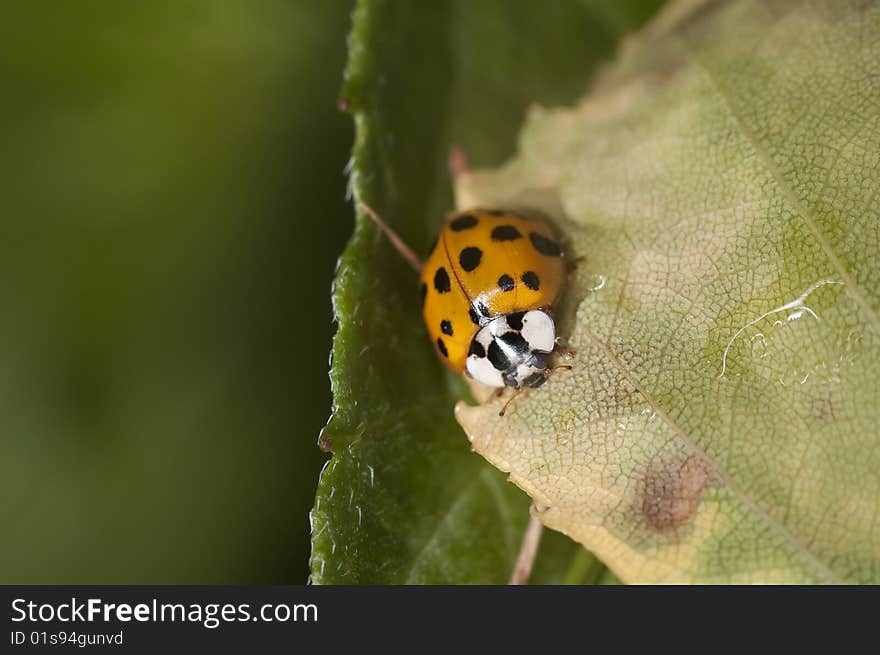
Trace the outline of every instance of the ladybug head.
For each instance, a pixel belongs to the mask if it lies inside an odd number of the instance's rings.
[[[471,344],[466,363],[467,373],[479,382],[494,387],[538,387],[546,380],[549,367],[549,355],[555,347],[555,323],[548,313],[540,310],[530,310],[511,313],[494,318],[481,327]]]

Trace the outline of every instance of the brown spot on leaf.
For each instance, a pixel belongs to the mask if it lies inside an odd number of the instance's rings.
[[[679,459],[656,461],[649,467],[644,480],[644,493],[642,505],[642,513],[648,526],[657,531],[668,531],[680,527],[691,519],[697,510],[702,493],[709,480],[710,466],[702,457],[691,456],[683,460]]]
[[[332,448],[332,442],[331,437],[321,436],[319,440],[319,447],[321,451],[325,452],[329,452]]]

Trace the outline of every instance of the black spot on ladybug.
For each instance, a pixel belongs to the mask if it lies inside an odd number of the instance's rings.
[[[436,343],[438,349],[443,356],[448,358],[448,352],[445,344],[441,338],[438,338]]]
[[[546,256],[557,257],[561,256],[561,248],[556,242],[542,235],[532,231],[529,235],[531,241],[536,250],[540,253]]]
[[[453,328],[451,323],[449,320],[443,319],[440,324],[441,331],[445,334],[449,336],[453,336]]]
[[[523,328],[523,322],[522,320],[525,312],[521,311],[522,312],[514,312],[506,315],[506,319],[508,326],[514,330],[521,331]]]
[[[423,282],[420,286],[420,290],[419,290],[422,303],[423,307],[426,299],[428,289],[427,288],[427,284]]]
[[[434,278],[434,288],[440,293],[446,293],[451,290],[450,279],[444,267],[441,266],[436,272]]]
[[[488,359],[497,370],[504,371],[510,367],[510,361],[496,341],[493,339],[488,348]]]
[[[457,232],[472,228],[478,224],[478,220],[474,215],[466,214],[453,219],[449,224],[450,229]]]
[[[515,283],[513,279],[507,274],[503,274],[498,280],[498,285],[503,291],[507,292],[513,290],[515,287]]]
[[[520,333],[515,331],[509,331],[499,337],[499,339],[516,351],[517,353],[524,354],[528,352],[530,348],[528,343]]]
[[[475,308],[472,305],[469,310],[469,315],[472,322],[476,325],[480,325],[480,318]]]
[[[466,272],[471,272],[479,266],[482,256],[482,250],[476,247],[471,246],[463,249],[460,254],[459,259],[459,263]]]
[[[534,291],[539,290],[540,286],[540,281],[536,273],[532,271],[528,271],[522,275],[522,280],[525,285],[530,289]]]
[[[527,387],[536,388],[541,386],[546,382],[546,378],[544,374],[540,373],[533,373],[523,380],[522,385]]]
[[[522,238],[521,233],[512,225],[501,225],[494,228],[491,233],[492,240],[497,242],[512,241]]]
[[[486,355],[485,349],[481,343],[475,339],[471,343],[468,353],[469,356],[474,355],[480,358],[484,358]]]

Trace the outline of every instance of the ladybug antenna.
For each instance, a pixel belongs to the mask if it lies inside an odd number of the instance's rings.
[[[379,217],[375,211],[363,202],[358,201],[358,205],[373,221],[383,232],[395,248],[404,258],[417,273],[421,273],[423,266],[423,262],[418,258],[410,247]]]
[[[499,412],[499,416],[503,417],[506,412],[508,407],[515,398],[517,398],[524,388],[520,387],[521,388],[516,389],[509,399],[507,401]]]

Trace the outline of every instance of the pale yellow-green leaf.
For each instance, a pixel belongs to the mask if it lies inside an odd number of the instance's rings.
[[[497,414],[504,397],[475,408],[460,404],[456,412],[474,447],[535,499],[541,521],[587,545],[625,582],[880,582],[880,319],[880,200],[880,8],[876,2],[721,2],[676,4],[631,42],[579,107],[557,110],[533,109],[522,134],[518,157],[498,171],[471,174],[457,188],[459,204],[533,206],[556,215],[572,256],[582,257],[558,315],[562,340],[575,352],[572,371],[558,370],[544,387],[519,395],[502,418]]]

